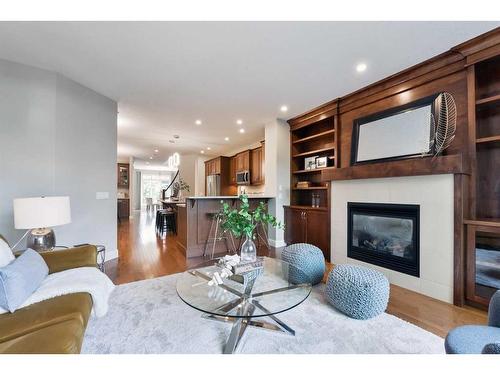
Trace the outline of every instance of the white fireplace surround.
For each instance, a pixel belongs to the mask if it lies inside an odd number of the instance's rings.
[[[449,303],[453,303],[453,249],[454,227],[454,196],[453,175],[436,175],[356,180],[332,181],[331,259],[334,264],[350,263],[364,265],[381,271],[388,277],[391,283]],[[415,277],[353,259],[347,257],[347,202],[414,204],[420,204],[420,277]]]

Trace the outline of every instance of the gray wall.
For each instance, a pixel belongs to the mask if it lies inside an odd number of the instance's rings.
[[[55,73],[11,62],[0,60],[0,232],[13,244],[24,232],[14,229],[12,203],[13,198],[46,195],[69,195],[71,202],[72,223],[54,228],[58,244],[65,245],[87,242],[106,245],[108,258],[116,256],[117,243],[116,216],[116,151],[117,147],[116,122],[117,105],[114,101]],[[96,201],[96,192],[109,192],[109,199]]]

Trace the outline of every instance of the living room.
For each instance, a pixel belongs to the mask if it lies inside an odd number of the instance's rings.
[[[185,361],[178,354],[213,354],[200,362],[215,365],[216,354],[280,354],[330,354],[347,368],[358,361],[344,354],[358,354],[365,371],[370,369],[370,354],[440,354],[436,360],[419,361],[420,355],[407,358],[417,366],[458,366],[451,354],[500,354],[500,221],[499,184],[500,22],[485,16],[467,22],[459,17],[445,21],[403,21],[400,14],[371,21],[359,21],[346,8],[346,21],[327,21],[317,14],[303,23],[292,14],[269,21],[231,11],[222,22],[218,12],[188,17],[180,4],[178,20],[148,15],[133,21],[121,15],[116,22],[93,12],[80,17],[61,11],[60,19],[20,17],[21,8],[7,21],[0,21],[0,321],[0,354],[87,354],[83,362],[105,363],[102,354],[163,354],[157,361]],[[308,366],[316,357],[277,356],[275,365],[302,358]],[[470,366],[476,365],[495,357],[483,355],[471,359]],[[113,364],[127,373],[127,361],[112,359]],[[265,359],[253,369],[269,364]]]

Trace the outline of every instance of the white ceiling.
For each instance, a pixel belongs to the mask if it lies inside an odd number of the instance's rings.
[[[218,155],[264,138],[264,123],[278,117],[289,118],[332,99],[346,94],[447,50],[453,46],[498,26],[497,22],[0,22],[0,58],[56,71],[118,102],[119,112],[118,135],[118,157],[134,156],[147,161],[156,147],[160,150],[153,162],[162,163],[172,152],[197,153],[204,148],[207,155]],[[355,67],[358,62],[364,62],[369,66],[363,74],[356,73]],[[238,131],[237,119],[242,119],[246,132],[243,136]],[[284,115],[279,109],[284,103],[290,108]],[[174,144],[169,143],[175,133],[181,137]],[[203,125],[195,126],[195,119],[202,119]]]

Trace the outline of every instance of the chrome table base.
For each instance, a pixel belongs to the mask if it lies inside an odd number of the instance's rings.
[[[245,312],[240,313],[246,315],[246,317],[234,318],[236,317],[228,317],[210,314],[204,314],[202,317],[206,319],[214,320],[220,322],[232,323],[233,325],[229,336],[224,347],[223,354],[232,354],[237,351],[238,345],[245,332],[247,327],[251,327],[269,330],[290,335],[295,337],[295,331],[282,321],[273,315],[267,315],[270,319],[275,320],[276,324],[259,319],[254,319],[252,316],[254,310],[258,308],[267,313],[267,311],[259,302],[255,300],[249,303],[246,303],[247,307]]]
[[[246,286],[245,291],[242,293],[226,285],[218,285],[222,288],[234,294],[237,298],[217,308],[213,314],[205,314],[201,317],[221,322],[233,323],[232,329],[223,351],[224,354],[231,354],[235,353],[242,338],[248,326],[258,328],[269,330],[295,336],[295,331],[263,306],[256,298],[260,296],[287,291],[292,289],[299,288],[306,286],[308,284],[298,284],[258,293],[252,295],[253,281]],[[265,313],[261,316],[267,317],[274,321],[276,324],[262,320],[257,320],[252,316],[256,308]],[[211,280],[208,276],[196,270],[189,273],[206,280]],[[237,307],[236,317],[224,316]],[[220,315],[215,314],[220,311]]]

